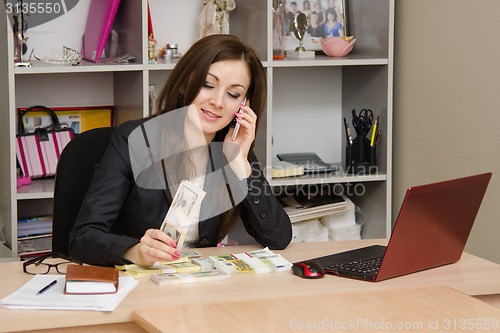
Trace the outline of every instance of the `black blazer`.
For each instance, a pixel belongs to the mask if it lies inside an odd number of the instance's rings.
[[[94,178],[85,197],[79,214],[70,235],[69,244],[70,255],[75,259],[91,264],[107,266],[126,263],[122,258],[125,251],[138,242],[148,229],[160,227],[170,206],[171,197],[167,190],[159,189],[153,190],[139,187],[134,179],[129,153],[128,139],[130,132],[149,119],[141,119],[123,123],[113,133],[110,144],[102,160],[96,167]],[[290,219],[276,198],[258,165],[257,159],[252,151],[250,158],[252,173],[248,179],[244,179],[241,183],[248,191],[240,204],[240,215],[246,230],[260,245],[274,249],[283,249],[290,243],[292,236]],[[217,232],[221,215],[199,221],[199,247],[215,246],[217,242]],[[206,193],[205,202],[210,193]]]

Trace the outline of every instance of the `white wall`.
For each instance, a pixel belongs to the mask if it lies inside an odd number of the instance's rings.
[[[489,171],[493,171],[493,176],[465,251],[500,263],[500,207],[498,200],[500,193],[500,22],[500,0],[418,0],[400,0],[396,3],[395,54],[394,146],[393,217],[397,215],[405,191],[408,186]]]

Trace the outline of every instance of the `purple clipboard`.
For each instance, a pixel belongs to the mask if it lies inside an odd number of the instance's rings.
[[[82,55],[84,59],[93,62],[98,63],[101,57],[111,30],[119,5],[121,0],[91,0],[84,33],[82,45]]]

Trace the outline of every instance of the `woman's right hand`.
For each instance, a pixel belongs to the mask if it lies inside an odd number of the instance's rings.
[[[148,229],[138,244],[134,245],[125,252],[124,258],[140,265],[151,266],[157,261],[163,262],[168,261],[174,261],[179,259],[181,254],[176,248],[177,244],[173,239],[164,232],[158,229]]]

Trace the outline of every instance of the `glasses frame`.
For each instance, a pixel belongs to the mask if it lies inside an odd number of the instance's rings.
[[[75,261],[69,257],[63,254],[54,252],[55,253],[50,253],[42,256],[31,259],[27,261],[23,262],[23,272],[27,274],[33,275],[42,274],[40,275],[48,274],[52,268],[55,268],[56,272],[60,274],[66,274],[61,272],[60,273],[58,266],[62,264],[66,264],[70,263],[81,264],[81,263]],[[32,273],[28,271],[28,267],[32,265],[37,266],[42,264],[48,267],[48,268],[46,273]],[[64,262],[59,262],[54,264],[42,262],[50,258],[57,258],[65,260]]]

